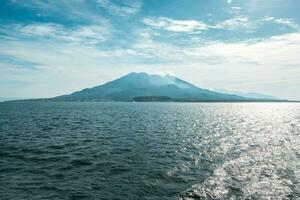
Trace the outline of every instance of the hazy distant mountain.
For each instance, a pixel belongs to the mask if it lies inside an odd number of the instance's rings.
[[[26,98],[22,98],[18,97],[20,98],[16,97],[0,97],[0,102],[11,101],[12,101],[20,99],[24,99]]]
[[[233,94],[247,98],[258,99],[266,99],[275,100],[279,100],[279,98],[272,96],[264,94],[257,93],[251,92],[248,93],[239,91],[230,91],[222,89],[218,89],[214,91],[226,94]]]
[[[229,94],[224,94],[197,87],[194,85],[178,78],[174,76],[166,75],[153,75],[145,73],[131,73],[113,81],[91,88],[86,89],[67,95],[59,96],[52,99],[52,100],[63,101],[132,101],[135,97],[162,96],[170,98],[176,101],[239,101],[246,100],[245,98],[237,95]]]

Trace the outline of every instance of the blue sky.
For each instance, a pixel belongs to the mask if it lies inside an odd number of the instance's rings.
[[[49,97],[69,93],[83,88],[95,86],[133,71],[143,71],[153,73],[167,73],[176,75],[200,87],[212,89],[224,89],[232,91],[257,92],[285,98],[300,100],[300,1],[294,0],[149,0],[2,0],[0,6],[0,97],[15,97],[24,98]]]

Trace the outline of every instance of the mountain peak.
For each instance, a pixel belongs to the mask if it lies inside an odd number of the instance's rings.
[[[124,76],[132,76],[145,75],[151,75],[145,72],[131,72],[126,75]]]
[[[175,76],[165,73],[155,73],[139,72],[131,72],[126,75],[122,77],[133,76],[141,76],[146,77],[144,76],[153,77],[163,77],[172,78],[176,78]]]
[[[195,86],[189,83],[169,74],[152,74],[144,72],[132,72],[128,74],[117,79],[120,83],[121,80],[125,85],[132,84],[136,87],[144,87],[163,86],[172,85],[181,88],[194,88]]]

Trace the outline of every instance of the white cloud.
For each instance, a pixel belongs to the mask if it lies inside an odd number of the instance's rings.
[[[294,20],[290,19],[285,19],[279,18],[281,19],[276,19],[275,18],[274,23],[285,25],[290,27],[296,30],[300,30],[300,25],[295,22]]]
[[[96,43],[104,41],[110,36],[110,30],[106,27],[101,26],[103,25],[90,25],[88,26],[82,26],[72,31],[71,32],[69,37],[65,37],[67,40],[68,38],[72,41],[86,42],[88,41],[90,43]]]
[[[300,65],[300,61],[298,58],[298,53],[300,50],[300,33],[292,33],[272,37],[267,39],[243,41],[237,42],[207,41],[200,40],[200,41],[184,46],[177,46],[173,44],[155,41],[148,34],[143,34],[143,37],[136,40],[134,44],[132,44],[130,48],[137,51],[142,55],[165,59],[172,61],[203,63],[214,63],[214,65],[233,64],[241,64],[241,66],[246,63],[249,64],[254,64],[260,67],[261,66],[271,67],[294,66]],[[202,58],[212,59],[216,62],[210,62]]]
[[[231,7],[232,9],[237,10],[241,10],[241,7],[233,6],[235,7]]]
[[[266,16],[261,20],[264,21],[273,21],[275,18],[271,16]]]
[[[256,29],[264,23],[268,22],[278,24],[289,27],[297,31],[300,31],[300,25],[296,23],[296,21],[292,19],[286,18],[275,18],[271,16],[266,16],[260,19],[254,19],[250,20],[247,16],[237,16],[232,18],[222,21],[212,24],[214,23],[207,24],[202,21],[192,20],[177,20],[165,17],[153,18],[144,18],[143,22],[147,25],[158,29],[162,29],[173,32],[190,33],[200,33],[207,30],[214,29],[229,30],[234,31],[238,30],[249,31]],[[239,7],[231,7],[237,10],[242,9]]]
[[[20,29],[21,29],[20,31],[28,35],[48,36],[54,36],[58,34],[58,32],[62,31],[63,27],[61,25],[50,23],[46,23],[48,24],[33,24],[22,27],[18,26],[15,28]]]
[[[146,24],[150,26],[158,28],[162,28],[169,31],[178,32],[185,32],[189,33],[200,32],[209,28],[208,25],[200,21],[192,20],[176,20],[164,17],[159,17],[161,18],[146,18],[143,20],[145,24]]]
[[[227,0],[227,3],[230,4],[232,3],[232,0]]]
[[[239,16],[237,17],[236,17],[226,20],[215,25],[212,27],[219,29],[236,30],[243,28],[249,28],[251,24],[248,18],[248,17],[243,16]]]
[[[196,51],[191,52],[205,52],[210,55],[213,54],[222,57],[230,59],[232,61],[238,62],[244,60],[254,62],[260,65],[270,66],[272,65],[276,66],[291,65],[300,64],[300,62],[298,58],[297,51],[300,50],[300,33],[292,33],[294,34],[289,34],[277,36],[274,36],[268,39],[257,41],[251,41],[231,43],[213,42],[205,47],[201,47]]]
[[[235,30],[237,30],[247,28],[251,28],[252,23],[249,21],[248,17],[242,16],[238,16],[233,18],[220,22],[216,24],[207,24],[201,21],[193,20],[176,20],[169,18],[164,17],[154,18],[144,18],[143,22],[147,25],[151,26],[155,28],[158,28],[174,32],[191,33],[199,33],[206,30],[213,29]]]
[[[277,18],[270,16],[265,16],[262,20],[262,21],[275,23],[278,24],[284,25],[289,27],[297,31],[300,31],[300,25],[295,22],[295,20],[287,18]]]
[[[59,40],[67,42],[75,43],[88,44],[95,44],[100,43],[106,40],[110,37],[110,32],[112,28],[111,28],[109,24],[89,25],[73,27],[68,28],[63,26],[59,24],[51,23],[35,23],[37,24],[21,25],[15,25],[10,28],[13,30],[10,34],[15,34],[18,36],[22,35],[35,38],[38,37],[46,39],[52,39]]]
[[[122,6],[112,2],[111,0],[97,0],[98,5],[106,9],[112,14],[120,15],[121,16],[132,15],[136,14],[140,11],[142,4],[140,1],[136,0],[130,1],[131,2],[127,4],[123,4]],[[125,3],[125,2],[120,1],[120,2]]]

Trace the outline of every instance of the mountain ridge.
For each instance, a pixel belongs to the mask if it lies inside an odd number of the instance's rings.
[[[166,75],[150,74],[143,72],[135,73],[137,72],[131,72],[131,73],[100,85],[71,93],[72,94],[63,95],[51,98],[24,100],[25,101],[95,101],[99,101],[103,102],[110,101],[133,102],[135,98],[141,99],[145,102],[148,98],[151,101],[155,101],[168,99],[168,101],[181,102],[237,102],[278,101],[287,101],[278,99],[274,100],[270,99],[262,99],[248,98],[234,94],[227,94],[206,89],[198,87],[195,85],[172,75]]]
[[[148,74],[144,72],[137,73],[133,72],[126,75],[98,86],[77,91],[68,95],[59,96],[54,98],[54,100],[61,100],[66,101],[70,100],[87,101],[132,101],[132,99],[138,96],[166,96],[177,101],[181,101],[188,100],[186,101],[209,100],[242,100],[246,99],[237,95],[225,94],[220,93],[201,88],[194,85],[175,76],[167,75]]]

